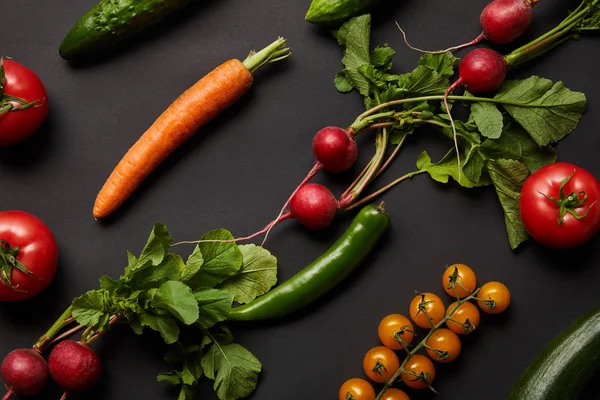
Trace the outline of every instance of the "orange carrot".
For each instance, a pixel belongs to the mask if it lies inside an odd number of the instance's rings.
[[[96,219],[104,218],[114,212],[135,190],[148,175],[171,153],[194,134],[198,129],[234,103],[252,86],[253,80],[252,73],[265,64],[286,58],[290,54],[285,45],[285,39],[281,38],[257,53],[253,52],[242,62],[236,59],[226,61],[202,78],[173,102],[129,150],[115,168],[96,198],[93,214]]]

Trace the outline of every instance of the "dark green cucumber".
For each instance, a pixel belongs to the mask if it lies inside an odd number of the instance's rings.
[[[161,21],[168,15],[191,2],[191,0],[102,0],[94,6],[74,25],[61,44],[59,50],[61,57],[70,60],[84,58],[104,53],[110,50],[118,43]]]
[[[580,317],[551,341],[547,347],[535,358],[512,388],[506,400],[572,400],[577,398],[588,380],[600,366],[600,306]]]
[[[313,0],[305,17],[306,21],[311,23],[328,25],[339,24],[352,17],[363,14],[371,9],[377,2],[377,0]]]

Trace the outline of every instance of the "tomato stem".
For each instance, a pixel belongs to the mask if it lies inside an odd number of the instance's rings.
[[[26,275],[37,279],[41,279],[28,270],[17,258],[19,251],[19,247],[17,246],[11,248],[10,244],[4,240],[0,240],[0,282],[5,285],[11,287],[14,291],[24,292],[12,283],[12,273],[15,268]]]
[[[596,200],[591,204],[583,215],[579,214],[576,209],[584,205],[588,198],[586,191],[572,192],[566,196],[564,188],[576,172],[574,171],[562,181],[559,188],[559,199],[553,198],[546,194],[539,191],[538,192],[550,201],[551,201],[558,207],[557,214],[557,224],[561,226],[564,222],[564,217],[568,213],[578,220],[586,218],[593,206],[596,205]]]

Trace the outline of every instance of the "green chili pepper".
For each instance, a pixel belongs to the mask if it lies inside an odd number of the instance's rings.
[[[266,294],[252,301],[245,305],[233,308],[228,316],[228,320],[237,321],[244,321],[261,320],[284,316],[309,304],[332,288],[353,271],[374,247],[388,227],[389,219],[382,206],[375,206],[369,205],[362,209],[342,236],[323,254],[316,260],[287,281]]]

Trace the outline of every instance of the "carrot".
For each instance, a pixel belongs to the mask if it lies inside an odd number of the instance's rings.
[[[285,39],[281,38],[257,53],[253,52],[242,62],[236,59],[228,60],[203,77],[173,102],[128,151],[115,168],[97,196],[93,210],[93,214],[96,219],[104,218],[120,207],[150,173],[170,154],[194,134],[197,130],[234,103],[249,90],[253,82],[253,73],[263,65],[286,58],[290,55],[289,49],[285,47]]]

